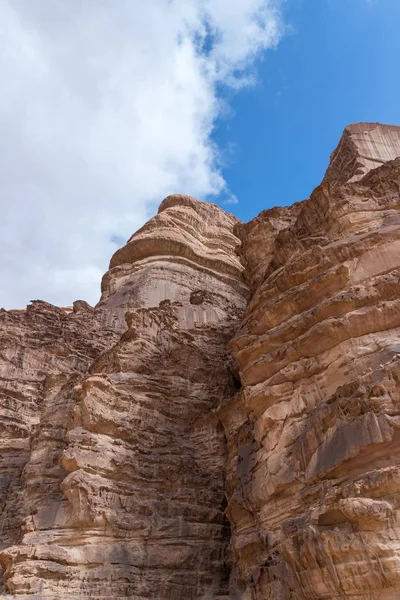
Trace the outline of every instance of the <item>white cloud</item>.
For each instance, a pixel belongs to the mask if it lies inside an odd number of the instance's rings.
[[[98,300],[100,279],[112,254],[154,211],[157,204],[169,193],[180,192],[202,197],[223,192],[234,202],[218,167],[218,149],[210,142],[212,127],[223,106],[216,94],[216,86],[221,83],[236,87],[247,84],[255,55],[277,44],[280,33],[279,0],[3,0],[0,4],[0,174],[1,198],[0,243],[0,307],[23,307],[29,300],[39,298],[64,306],[81,297],[94,304]]]

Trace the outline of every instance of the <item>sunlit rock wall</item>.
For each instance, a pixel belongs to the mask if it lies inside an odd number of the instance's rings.
[[[228,515],[233,528],[229,552],[232,596],[250,600],[329,600],[347,598],[354,600],[393,600],[400,597],[400,314],[400,158],[369,171],[356,182],[339,184],[328,176],[307,201],[293,207],[292,220],[287,217],[287,209],[274,209],[237,230],[243,242],[246,271],[259,273],[240,328],[231,348],[243,384],[239,393],[221,405],[219,416],[224,424],[228,443],[227,477]],[[379,141],[390,156],[397,152],[397,145],[390,147],[391,139],[398,139],[399,129],[379,129]],[[337,165],[342,159],[343,139],[333,157]],[[357,125],[345,130],[345,142],[349,134],[361,130]],[[382,131],[390,135],[382,140]]]
[[[1,367],[3,386],[2,414],[2,532],[0,561],[4,569],[4,591],[13,598],[155,598],[215,598],[228,592],[228,572],[225,561],[229,527],[225,514],[225,449],[223,429],[214,411],[222,400],[234,392],[235,382],[230,366],[229,345],[249,296],[236,250],[239,240],[232,232],[237,220],[216,207],[180,195],[165,199],[158,213],[111,259],[110,270],[103,279],[103,298],[95,309],[77,302],[74,313],[38,302],[20,313],[3,312],[1,324],[4,341]]]

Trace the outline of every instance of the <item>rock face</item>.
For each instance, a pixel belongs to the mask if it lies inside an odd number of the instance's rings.
[[[323,181],[308,200],[288,208],[271,208],[245,225],[215,206],[176,194],[164,200],[157,214],[114,255],[102,283],[102,297],[95,309],[81,301],[64,310],[36,300],[24,311],[0,311],[0,429],[0,563],[4,571],[0,599],[61,599],[250,600],[394,600],[400,597],[400,419],[400,129],[376,124],[358,124],[347,127]]]
[[[243,269],[235,250],[241,241],[232,233],[237,220],[216,207],[180,195],[164,200],[158,213],[111,260],[110,270],[103,279],[103,298],[95,309],[77,302],[72,313],[36,301],[26,312],[2,312],[2,343],[1,366],[2,396],[2,549],[0,560],[4,570],[4,590],[14,598],[213,598],[227,591],[228,580],[224,557],[230,529],[225,514],[225,450],[223,429],[214,411],[222,400],[231,395],[235,384],[229,365],[229,342],[235,332],[250,293],[242,278]]]
[[[239,393],[221,405],[219,412],[228,440],[227,480],[228,514],[232,528],[230,563],[232,567],[231,588],[242,599],[301,600],[319,599],[392,600],[400,597],[400,281],[400,158],[385,163],[348,184],[344,178],[354,179],[353,172],[340,173],[336,165],[347,164],[349,138],[366,127],[360,124],[347,129],[321,186],[316,189],[310,199],[289,209],[266,211],[250,223],[236,228],[243,241],[245,272],[253,274],[253,295],[246,309],[240,330],[232,343],[233,357],[239,367],[242,387]],[[379,132],[381,147],[388,147],[389,157],[397,151],[391,140],[399,135],[399,129],[376,127],[368,132]]]
[[[349,182],[359,181],[368,171],[376,168],[389,161],[396,159],[400,154],[400,128],[396,126],[384,125],[377,123],[356,123],[346,127],[337,149],[332,153],[330,163],[323,181],[328,181],[333,185],[339,186]]]

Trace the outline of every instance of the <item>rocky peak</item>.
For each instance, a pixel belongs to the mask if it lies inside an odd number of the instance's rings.
[[[349,182],[358,181],[368,172],[400,156],[400,127],[396,126],[377,123],[361,123],[350,124],[345,128],[339,144],[330,157],[330,163],[325,175],[324,180],[335,186],[339,186]]]

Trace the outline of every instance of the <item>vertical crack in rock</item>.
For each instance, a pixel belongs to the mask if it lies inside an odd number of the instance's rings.
[[[0,311],[0,562],[3,572],[2,599],[260,600],[394,600],[400,597],[400,341],[400,127],[360,123],[347,127],[323,180],[309,199],[289,207],[266,210],[247,225],[213,205],[180,194],[167,197],[156,214],[111,259],[109,271],[103,276],[101,301],[93,308],[80,300],[71,308],[57,308],[37,299],[24,311]]]

